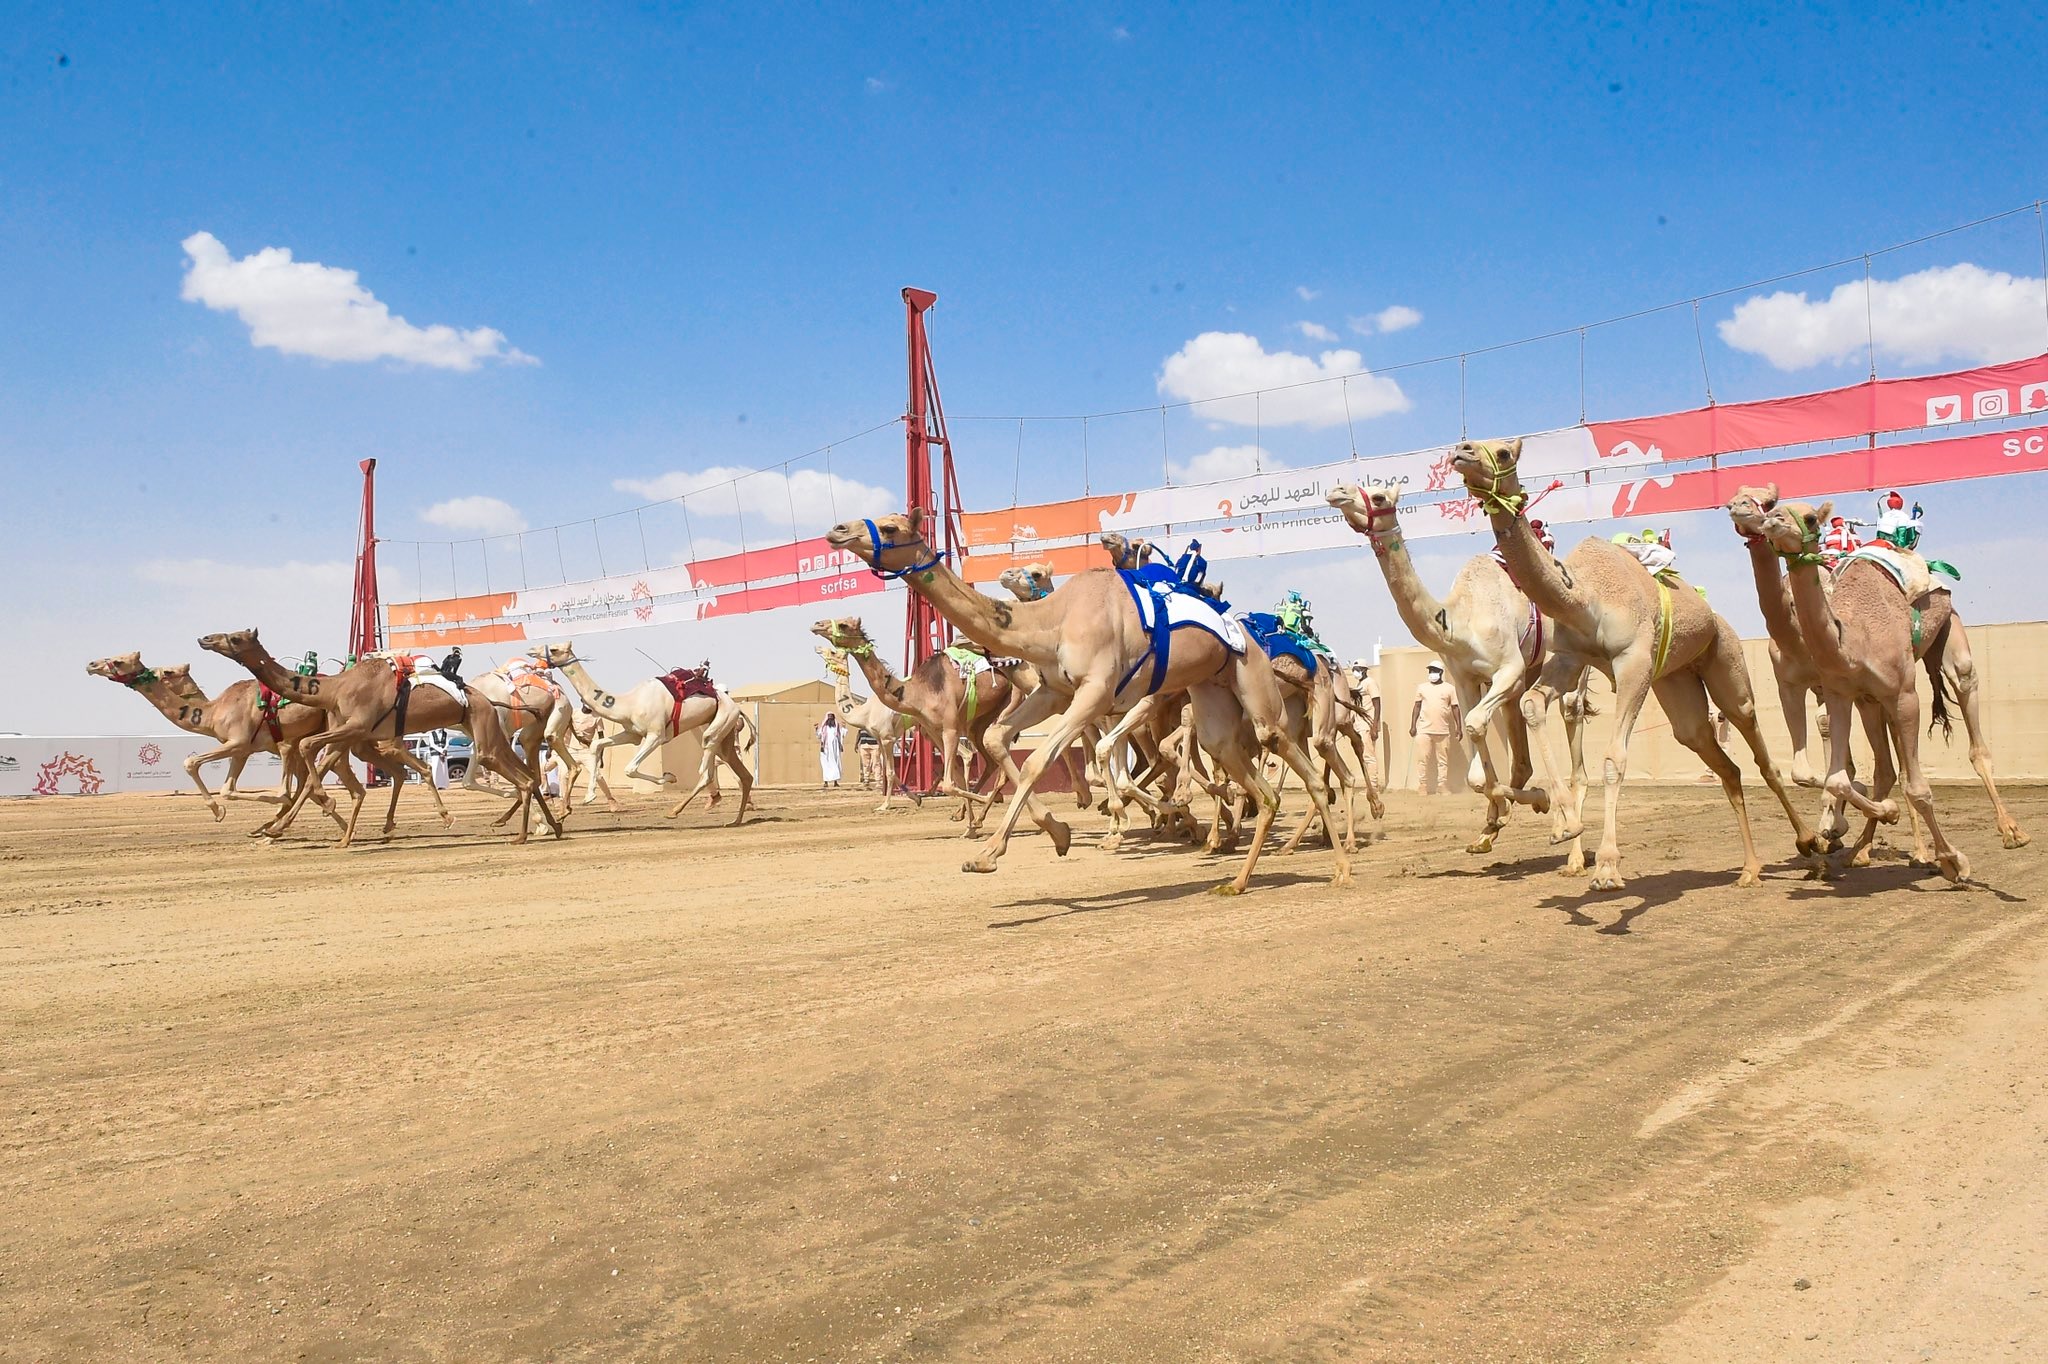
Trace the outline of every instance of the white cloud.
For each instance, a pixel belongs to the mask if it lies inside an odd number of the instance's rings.
[[[1168,468],[1175,483],[1190,484],[1213,482],[1244,476],[1265,470],[1283,469],[1285,464],[1258,445],[1216,446],[1184,463],[1171,463]]]
[[[1871,336],[1881,358],[1916,366],[1952,357],[1976,363],[1994,363],[2036,354],[2044,348],[2043,281],[1960,263],[1869,283],[1854,281],[1837,286],[1824,300],[1810,300],[1806,293],[1783,291],[1748,298],[1716,326],[1721,339],[1734,349],[1762,356],[1777,369],[1787,371],[1863,358]]]
[[[1132,32],[1125,26],[1119,25],[1111,30],[1110,36],[1113,41],[1122,42],[1130,40]]]
[[[1333,344],[1339,340],[1337,333],[1322,324],[1311,321],[1302,321],[1295,324],[1295,329],[1308,339]]]
[[[259,587],[318,590],[346,587],[352,582],[352,566],[346,561],[307,562],[291,560],[280,563],[240,564],[199,557],[187,558],[158,558],[141,562],[134,570],[138,579],[148,583],[196,591],[225,593],[230,596],[253,594]]]
[[[517,509],[497,498],[481,495],[474,495],[449,500],[434,504],[421,513],[421,518],[428,523],[447,529],[472,532],[485,536],[513,535],[528,528],[528,521]]]
[[[1296,285],[1294,292],[1302,302],[1311,302],[1320,296],[1320,291],[1304,285]]]
[[[489,327],[459,329],[445,325],[417,327],[398,316],[360,284],[356,271],[293,259],[290,249],[272,246],[236,260],[219,240],[202,230],[182,242],[188,261],[180,296],[216,311],[233,311],[249,327],[252,345],[334,361],[363,362],[385,359],[443,369],[474,371],[485,360],[514,364],[537,364],[535,358],[507,345],[503,333]]]
[[[779,470],[756,471],[734,466],[713,466],[699,471],[672,471],[646,479],[614,479],[613,489],[657,502],[688,496],[687,510],[693,516],[737,516],[778,532],[789,529],[793,518],[798,537],[814,535],[847,518],[900,510],[901,494],[818,470],[800,470],[787,474]],[[770,542],[749,533],[749,541]]]
[[[1318,428],[1343,424],[1349,417],[1363,419],[1409,410],[1411,402],[1393,379],[1364,372],[1363,356],[1352,350],[1329,350],[1314,358],[1286,351],[1267,352],[1255,337],[1242,333],[1205,331],[1165,360],[1156,386],[1161,393],[1200,404],[1194,411],[1205,419],[1239,425],[1297,425]],[[1223,401],[1200,400],[1237,393]],[[1268,390],[1254,398],[1254,390]]]
[[[1347,318],[1347,325],[1356,334],[1365,336],[1398,332],[1419,325],[1423,318],[1421,311],[1408,306],[1396,304],[1371,314]]]
[[[868,94],[878,94],[887,92],[894,88],[893,83],[883,78],[875,76],[868,76],[864,82],[864,88]]]

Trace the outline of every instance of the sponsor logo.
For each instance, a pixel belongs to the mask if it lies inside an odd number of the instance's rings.
[[[75,782],[77,795],[95,795],[100,793],[104,780],[90,757],[66,752],[41,765],[31,789],[34,795],[60,795],[63,781],[68,778]]]
[[[1646,450],[1632,440],[1622,440],[1603,453],[1602,458],[1624,458],[1637,462],[1652,462],[1664,460],[1662,449],[1653,441]]]
[[[2012,436],[2005,439],[2002,444],[2002,454],[2007,458],[2015,458],[2024,455],[2037,457],[2048,453],[2048,434],[2036,432],[2025,436]]]
[[[163,751],[160,746],[152,742],[146,742],[138,747],[137,754],[138,759],[144,766],[153,766],[160,762],[163,756]]]
[[[1959,395],[1942,395],[1926,399],[1926,425],[1952,424],[1962,420],[1962,401]]]
[[[11,755],[0,755],[0,772],[14,772],[19,770],[20,766],[19,760]]]
[[[1447,451],[1443,456],[1431,464],[1426,483],[1426,491],[1441,491],[1447,488],[1455,470],[1451,453]]]
[[[2018,412],[2026,413],[2048,411],[2048,383],[2037,383],[2024,386],[2019,390]]]
[[[1972,395],[1971,416],[1973,420],[2001,418],[2010,415],[2009,394],[2003,389],[1977,391]]]

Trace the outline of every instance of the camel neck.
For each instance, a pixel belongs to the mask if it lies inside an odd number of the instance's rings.
[[[856,660],[874,692],[893,708],[902,702],[904,689],[898,682],[895,675],[871,643],[866,649],[857,654],[849,653],[848,657]]]
[[[1797,650],[1801,647],[1802,636],[1795,609],[1792,591],[1779,556],[1761,536],[1745,536],[1762,614],[1769,635],[1781,649]]]
[[[331,711],[336,705],[329,688],[324,685],[333,679],[319,674],[307,675],[287,670],[259,643],[251,644],[248,656],[236,658],[261,684],[289,700]]]
[[[1373,534],[1371,540],[1374,556],[1388,585],[1398,612],[1418,643],[1441,653],[1447,646],[1447,625],[1443,606],[1422,581],[1405,546],[1405,540],[1397,526],[1390,530]]]
[[[1059,641],[1059,622],[1063,615],[1057,592],[1037,601],[999,601],[975,590],[943,562],[905,579],[910,589],[930,601],[956,629],[994,654],[1019,656],[1034,662],[1049,663],[1055,657]]]
[[[167,720],[188,732],[212,734],[212,718],[208,713],[210,703],[197,684],[188,681],[186,691],[176,692],[159,676],[137,689]]]
[[[582,703],[599,717],[623,722],[627,718],[620,714],[616,697],[600,688],[594,681],[579,658],[559,665],[565,677],[576,690]]]
[[[1786,564],[1785,574],[1800,630],[1801,644],[1814,663],[1824,671],[1837,673],[1849,671],[1855,664],[1845,651],[1840,622],[1824,589],[1818,564]]]
[[[1587,600],[1574,587],[1556,558],[1537,540],[1524,516],[1497,511],[1490,514],[1490,523],[1513,582],[1539,610],[1561,624],[1582,626],[1590,624]]]

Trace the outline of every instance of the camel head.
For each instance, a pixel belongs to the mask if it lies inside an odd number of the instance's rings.
[[[1473,494],[1482,501],[1512,496],[1522,492],[1517,470],[1523,442],[1517,438],[1506,441],[1463,441],[1451,448],[1450,457],[1452,467]]]
[[[1326,494],[1326,502],[1341,513],[1352,528],[1360,533],[1371,535],[1377,529],[1394,526],[1400,494],[1400,488],[1376,484],[1352,484],[1340,482]]]
[[[842,678],[848,676],[848,669],[845,652],[828,643],[817,645],[816,651],[823,661],[828,672]],[[813,626],[814,632],[818,626]]]
[[[819,635],[830,645],[843,653],[859,657],[873,652],[874,646],[865,629],[861,617],[851,616],[821,620],[813,625],[812,632]]]
[[[922,510],[913,508],[906,512],[890,514],[873,519],[842,522],[827,532],[824,538],[833,548],[852,554],[877,572],[900,574],[933,563],[935,555],[924,538],[925,524]]]
[[[85,666],[89,675],[102,677],[125,684],[145,672],[140,655],[139,651],[93,660]]]
[[[257,629],[252,628],[224,633],[214,633],[200,637],[197,642],[203,648],[241,662],[264,655],[266,651],[261,646]]]
[[[572,640],[556,644],[545,644],[532,646],[524,652],[545,668],[557,668],[578,660]]]
[[[1135,569],[1146,563],[1155,552],[1155,546],[1143,538],[1129,537],[1119,532],[1109,532],[1099,535],[1099,542],[1109,555],[1115,568],[1128,570]]]
[[[1818,563],[1818,551],[1823,531],[1833,513],[1833,504],[1830,500],[1816,508],[1801,502],[1778,502],[1765,513],[1759,525],[1759,532],[1774,550],[1785,556],[1813,555]]]
[[[1000,575],[999,582],[1019,599],[1025,601],[1041,600],[1054,590],[1053,571],[1049,563],[1041,561],[1007,569]]]
[[[1726,507],[1734,527],[1745,539],[1754,540],[1760,538],[1764,516],[1778,504],[1778,484],[1772,483],[1761,488],[1750,486],[1741,486]]]

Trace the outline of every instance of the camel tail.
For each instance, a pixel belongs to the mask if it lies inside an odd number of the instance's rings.
[[[1953,720],[1950,705],[1952,698],[1943,671],[1942,665],[1953,616],[1942,627],[1924,654],[1922,660],[1930,682],[1932,691],[1931,717],[1928,731],[1931,735],[1938,726],[1941,731],[1945,742],[1952,740]]]

